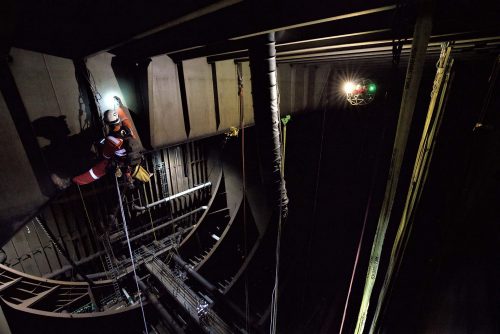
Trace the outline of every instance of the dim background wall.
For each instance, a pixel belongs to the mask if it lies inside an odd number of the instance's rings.
[[[216,131],[216,122],[214,96],[211,68],[204,57],[183,62],[187,101],[190,124],[190,130],[189,137],[194,139],[199,137],[206,136]]]
[[[219,103],[220,121],[219,130],[226,130],[232,127],[239,127],[240,122],[238,89],[236,65],[233,60],[228,60],[215,63],[217,84],[217,98]]]
[[[244,104],[244,122],[245,126],[249,126],[254,124],[254,120],[253,103],[251,92],[251,83],[250,66],[249,62],[243,62],[242,65],[243,88]]]
[[[153,147],[159,147],[166,146],[172,143],[184,141],[187,137],[184,126],[178,74],[176,64],[167,56],[153,57],[148,69],[149,89],[149,109],[151,136],[151,143]]]
[[[16,217],[19,213],[27,208],[30,209],[43,203],[46,198],[41,192],[25,151],[20,140],[16,129],[6,105],[3,97],[0,93],[0,121],[2,125],[2,136],[0,136],[0,144],[2,148],[0,156],[0,221],[2,233],[7,233],[11,228],[11,218]]]
[[[15,48],[10,51],[11,60],[9,66],[29,119],[32,122],[44,116],[64,116],[71,135],[79,132],[79,94],[74,72],[74,68],[71,60]],[[3,240],[8,239],[8,235],[20,227],[27,216],[33,214],[48,199],[42,193],[29,160],[7,106],[3,96],[0,100],[0,113],[2,128],[2,135],[0,141],[2,148],[0,182],[0,214]],[[41,148],[45,147],[51,143],[48,139],[38,136],[37,140]]]
[[[114,105],[113,95],[121,98],[124,105],[127,106],[130,104],[132,98],[128,96],[125,96],[120,88],[112,68],[111,63],[113,55],[106,53],[101,53],[88,59],[87,60],[86,65],[91,74],[91,81],[95,82],[95,86],[101,97],[101,99],[97,101],[101,112],[103,112],[108,109],[113,109]]]
[[[280,110],[282,115],[301,113],[320,109],[327,103],[326,99],[320,100],[323,93],[329,93],[323,97],[329,96],[331,98],[335,96],[333,91],[336,90],[328,79],[331,74],[335,69],[329,64],[278,64],[278,85],[280,97]]]
[[[80,133],[79,108],[79,91],[75,76],[75,72],[73,64],[71,60],[20,49],[13,48],[10,53],[13,60],[10,67],[18,89],[31,121],[44,116],[58,116],[65,115],[68,126],[72,134]],[[50,143],[45,139],[39,137],[39,142],[42,147]]]

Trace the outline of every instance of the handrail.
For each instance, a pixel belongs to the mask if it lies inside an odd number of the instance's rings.
[[[211,182],[207,182],[194,187],[171,196],[167,197],[164,198],[160,200],[149,204],[145,206],[143,206],[133,205],[133,209],[139,211],[143,211],[150,208],[165,202],[166,203],[172,200],[173,199],[186,195],[203,188],[207,187],[211,185]]]

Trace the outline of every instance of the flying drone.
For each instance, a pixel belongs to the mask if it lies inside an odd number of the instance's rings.
[[[360,80],[346,82],[343,87],[347,100],[350,104],[355,106],[364,105],[371,103],[374,99],[376,92],[377,88],[375,83],[368,79],[358,79]]]

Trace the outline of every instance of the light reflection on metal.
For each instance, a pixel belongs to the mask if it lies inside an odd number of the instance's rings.
[[[186,195],[203,188],[211,186],[211,182],[206,182],[190,189],[181,192],[171,196],[167,197],[155,202],[149,204],[145,206],[139,206],[135,205],[133,206],[134,210],[138,210],[141,211],[153,207],[162,203],[165,203],[170,201],[173,199]]]

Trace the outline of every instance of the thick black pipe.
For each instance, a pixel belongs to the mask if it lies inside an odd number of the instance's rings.
[[[280,213],[283,218],[287,217],[288,209],[288,199],[286,191],[285,182],[281,174],[281,160],[280,131],[279,127],[280,117],[278,106],[277,79],[276,70],[276,54],[274,32],[256,37],[249,49],[254,116],[256,129],[258,134],[258,139],[259,153],[261,157],[264,182],[268,192],[272,207],[276,208],[280,208]]]
[[[239,317],[244,320],[246,319],[246,314],[236,305],[231,301],[223,294],[219,291],[217,287],[212,284],[197,272],[190,267],[185,261],[176,254],[172,253],[172,259],[178,263],[186,272],[203,286],[210,294],[214,299],[223,303],[230,309]],[[255,324],[255,320],[251,316],[249,320],[251,325]]]
[[[140,288],[146,296],[146,297],[160,315],[165,321],[170,330],[177,334],[183,334],[184,330],[176,323],[172,315],[167,311],[154,294],[150,292],[146,284],[142,281],[138,279],[138,283]]]

